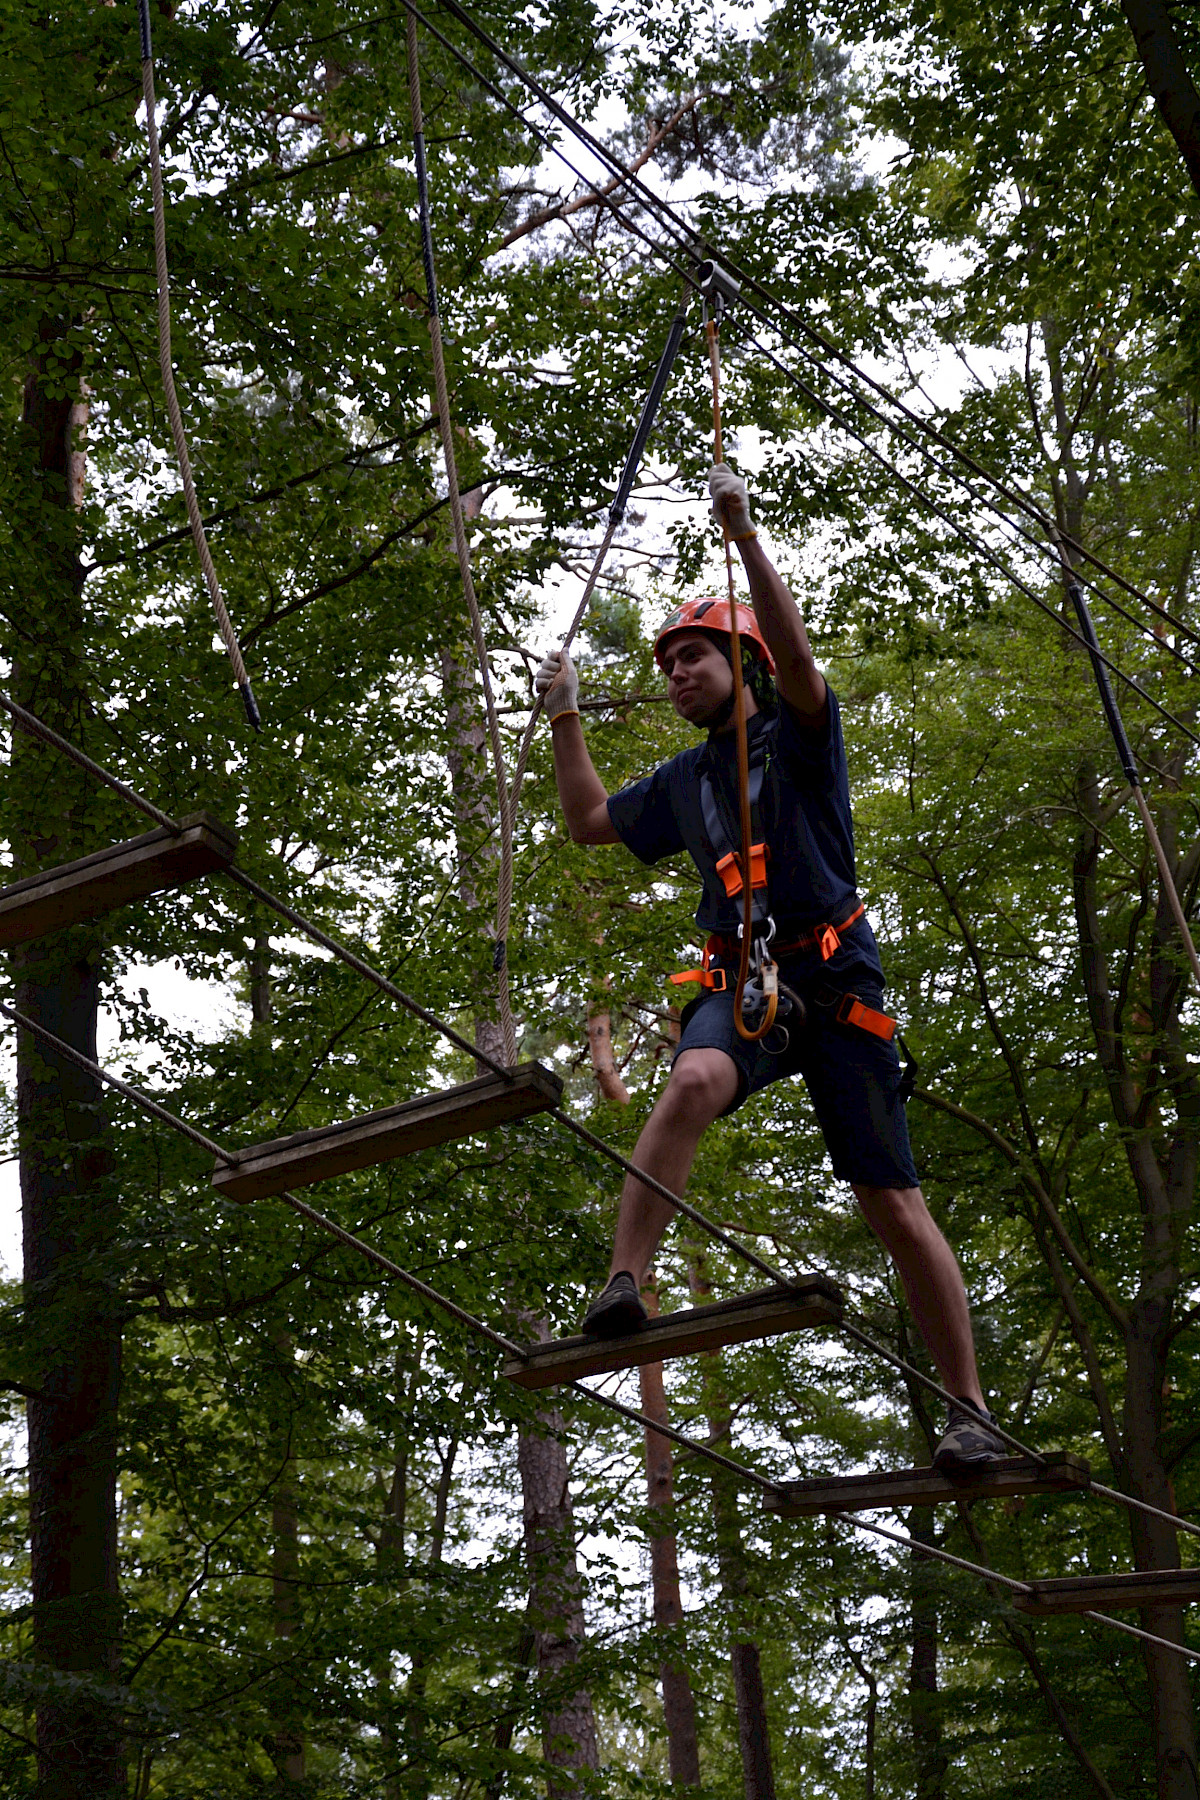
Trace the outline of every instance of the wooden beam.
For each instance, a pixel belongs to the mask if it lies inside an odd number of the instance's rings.
[[[391,1160],[450,1141],[466,1138],[557,1106],[564,1085],[556,1075],[536,1062],[515,1066],[509,1079],[490,1072],[476,1079],[335,1124],[264,1143],[241,1151],[236,1166],[217,1165],[211,1184],[226,1197],[245,1203]]]
[[[1013,1605],[1030,1616],[1046,1617],[1087,1611],[1162,1605],[1186,1605],[1200,1602],[1200,1568],[1161,1570],[1072,1578],[1032,1581],[1030,1595],[1013,1594]]]
[[[668,1314],[648,1322],[632,1334],[609,1340],[575,1336],[528,1346],[521,1359],[510,1358],[503,1366],[502,1375],[525,1389],[541,1389],[581,1378],[721,1348],[742,1342],[813,1327],[835,1328],[842,1319],[842,1293],[834,1281],[817,1274],[782,1286],[755,1291],[735,1298]]]
[[[136,902],[159,890],[175,887],[231,864],[237,851],[237,836],[206,812],[187,815],[177,836],[163,827],[106,848],[84,858],[37,873],[0,890],[0,949],[37,938]]]
[[[1091,1479],[1088,1464],[1081,1459],[1065,1452],[1048,1455],[1044,1465],[1027,1458],[1012,1458],[992,1464],[980,1474],[951,1478],[931,1466],[840,1477],[818,1477],[780,1484],[776,1493],[764,1495],[764,1508],[785,1518],[804,1517],[833,1512],[944,1504],[961,1500],[992,1499],[1087,1488]]]

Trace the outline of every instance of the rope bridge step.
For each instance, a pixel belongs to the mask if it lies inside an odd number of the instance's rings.
[[[534,1390],[574,1381],[588,1375],[606,1373],[717,1349],[743,1342],[808,1328],[836,1328],[842,1320],[842,1294],[836,1283],[824,1276],[816,1275],[723,1301],[678,1311],[647,1322],[641,1329],[620,1338],[605,1340],[576,1336],[525,1346],[521,1359],[511,1358],[503,1365],[502,1374],[520,1387]]]
[[[110,846],[81,859],[37,873],[0,890],[0,948],[6,948],[88,920],[143,899],[157,891],[179,886],[232,864],[237,850],[237,836],[206,811],[187,815],[178,834],[162,828]]]
[[[1087,1489],[1091,1483],[1089,1465],[1071,1453],[1049,1453],[1043,1461],[1019,1457],[994,1462],[977,1474],[951,1478],[932,1466],[840,1477],[819,1477],[778,1484],[777,1491],[764,1496],[764,1509],[785,1518],[807,1517],[826,1513],[949,1503],[963,1500],[998,1499],[1052,1492]]]
[[[468,1137],[558,1106],[564,1085],[557,1076],[537,1062],[514,1066],[507,1077],[491,1074],[329,1126],[298,1133],[239,1151],[236,1165],[217,1164],[211,1183],[225,1197],[245,1203],[379,1164],[441,1144]]]
[[[1029,1594],[1014,1594],[1012,1603],[1021,1611],[1032,1616],[1045,1617],[1103,1609],[1141,1607],[1165,1604],[1190,1604],[1200,1602],[1200,1569],[1192,1568],[1032,1581]]]

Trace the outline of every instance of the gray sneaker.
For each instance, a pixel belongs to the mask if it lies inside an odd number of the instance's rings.
[[[940,1441],[934,1456],[934,1466],[947,1476],[964,1475],[982,1471],[990,1464],[1008,1457],[1010,1453],[1001,1439],[990,1427],[997,1423],[990,1411],[980,1410],[973,1402],[963,1400],[950,1407],[946,1431]]]
[[[591,1303],[580,1326],[581,1333],[586,1336],[604,1339],[620,1337],[638,1331],[649,1319],[631,1272],[619,1271],[600,1294]]]

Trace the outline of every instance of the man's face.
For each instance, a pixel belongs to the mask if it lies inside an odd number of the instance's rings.
[[[662,661],[667,678],[668,696],[678,715],[694,726],[704,729],[717,717],[733,692],[733,677],[731,667],[713,640],[700,631],[678,633],[670,638],[664,648]]]

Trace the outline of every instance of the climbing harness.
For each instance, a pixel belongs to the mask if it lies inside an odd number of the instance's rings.
[[[452,1043],[501,1076],[509,1072],[352,951],[237,868],[225,872],[306,935],[338,957]],[[346,1245],[507,1354],[524,1354],[513,1342],[295,1196],[287,1192],[279,1197],[303,1218]],[[644,1184],[726,1247],[776,1282],[786,1285],[786,1276],[559,1108],[550,1115],[590,1147]],[[0,1012],[72,1062],[113,1087],[216,1158],[236,1165],[239,1153],[229,1151],[5,1003],[0,1003]],[[24,731],[54,747],[145,814],[178,835],[181,825],[0,691],[0,705]],[[754,1485],[767,1487],[768,1479],[668,1426],[578,1382],[571,1384],[578,1393],[713,1462],[718,1462]],[[899,1371],[924,1390],[951,1404],[954,1399],[938,1382],[878,1342],[847,1318],[840,1327],[846,1336]],[[1088,1491],[1110,1502],[1200,1537],[1200,1525],[1093,1480]],[[854,1515],[845,1518],[856,1527],[903,1543],[912,1550],[992,1580],[994,1573],[936,1548],[905,1539]],[[1038,1463],[1045,1461],[1039,1453],[997,1425],[997,1435],[1012,1449]],[[1150,1635],[1096,1611],[1085,1616],[1143,1638]],[[1182,1655],[1198,1655],[1166,1640],[1149,1639]]]
[[[733,1017],[737,1034],[748,1042],[762,1041],[772,1029],[779,1006],[778,969],[768,949],[774,927],[767,914],[756,920],[756,910],[748,742],[738,609],[735,593],[731,535],[723,513],[720,518],[726,566],[731,669],[733,678],[734,721],[739,809],[738,882],[744,904]],[[737,298],[738,284],[714,260],[702,264],[698,274],[712,379],[714,463],[724,463],[722,434],[718,329],[728,307]],[[751,1017],[745,1016],[749,997]],[[762,865],[765,886],[765,851]]]
[[[166,249],[165,205],[155,100],[153,55],[149,0],[139,0],[142,82],[152,186],[157,298],[157,321],[160,372],[182,485],[190,530],[217,621],[249,722],[255,730],[261,729],[261,717],[211,555],[195,489],[184,423],[175,385],[172,354],[169,277]]]
[[[505,1354],[523,1359],[522,1348],[362,1239],[286,1190],[277,1197],[301,1218],[351,1250]],[[236,1165],[238,1156],[58,1037],[48,1029],[2,1001],[0,1013],[51,1050],[109,1086],[221,1162]],[[778,1494],[780,1484],[674,1427],[578,1381],[572,1381],[572,1391],[717,1466],[767,1494]],[[831,1514],[846,1524],[983,1579],[987,1585],[1023,1596],[1035,1592],[1032,1585],[847,1512]],[[1123,1631],[1192,1660],[1200,1660],[1200,1653],[1091,1609],[1082,1615],[1093,1621]],[[1175,1519],[1174,1524],[1200,1532],[1187,1521]]]

